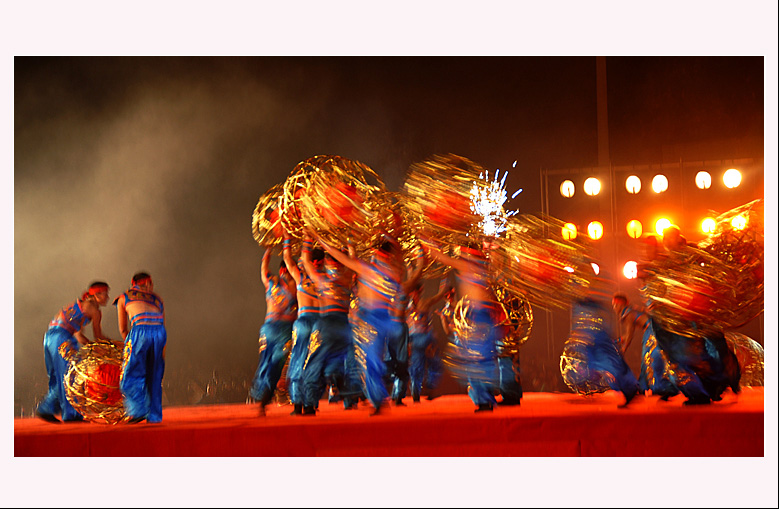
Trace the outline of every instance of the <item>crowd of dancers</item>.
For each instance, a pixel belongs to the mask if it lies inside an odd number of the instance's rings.
[[[286,391],[294,416],[315,416],[322,397],[343,402],[344,410],[356,410],[362,400],[373,406],[373,416],[383,413],[390,404],[402,406],[409,393],[414,403],[434,398],[445,367],[461,384],[479,412],[491,412],[498,405],[520,405],[523,395],[519,365],[519,346],[529,336],[533,318],[529,306],[572,310],[571,329],[561,357],[561,375],[568,386],[582,395],[612,389],[624,393],[626,407],[638,394],[659,395],[663,400],[682,393],[688,405],[719,401],[726,390],[739,391],[742,368],[723,331],[762,313],[762,200],[752,202],[718,219],[718,230],[698,246],[689,246],[677,227],[668,228],[664,236],[644,235],[646,252],[638,274],[644,281],[645,305],[631,304],[624,294],[615,294],[591,264],[592,249],[582,243],[563,241],[557,220],[529,215],[513,218],[502,238],[483,232],[470,206],[475,163],[451,154],[412,166],[401,200],[365,179],[374,173],[365,165],[335,156],[317,156],[301,162],[283,185],[276,185],[262,196],[253,217],[254,239],[264,247],[260,275],[266,290],[266,316],[259,335],[259,361],[249,391],[262,417],[279,389]],[[164,306],[146,272],[134,275],[131,287],[116,300],[122,341],[115,342],[102,333],[100,308],[108,302],[108,284],[95,282],[83,296],[57,314],[43,340],[50,391],[35,413],[52,422],[84,419],[70,404],[63,381],[68,365],[62,349],[90,343],[82,329],[91,321],[95,340],[115,344],[122,349],[120,385],[123,410],[120,422],[161,422],[165,337]],[[637,331],[642,331],[641,368],[637,377],[625,362],[625,353]],[[443,348],[435,338],[433,321],[436,315],[447,338]],[[730,215],[746,214],[750,227],[730,227]],[[435,296],[424,297],[425,281],[441,279]],[[279,271],[271,270],[272,252],[281,247]],[[673,292],[687,291],[690,310]],[[613,311],[619,326],[615,335],[609,326]],[[521,304],[513,311],[505,304],[512,300]]]

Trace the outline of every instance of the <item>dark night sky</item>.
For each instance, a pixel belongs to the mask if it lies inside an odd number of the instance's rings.
[[[570,168],[598,165],[595,56],[485,57],[82,57],[46,58],[15,56],[9,78],[13,84],[13,245],[14,397],[29,391],[33,378],[45,377],[41,339],[50,318],[95,279],[109,281],[112,298],[127,287],[133,272],[148,270],[166,303],[168,340],[166,376],[176,376],[193,369],[237,370],[251,376],[256,365],[256,337],[264,316],[264,292],[258,275],[261,252],[251,236],[251,214],[261,193],[285,178],[298,161],[317,154],[335,154],[368,164],[392,190],[400,189],[407,166],[436,153],[454,152],[492,169],[510,170],[506,188],[525,190],[511,205],[525,212],[540,212],[539,168]],[[682,152],[699,161],[701,145],[707,147],[706,159],[762,157],[765,120],[775,133],[775,47],[749,46],[742,51],[723,51],[722,43],[702,52],[696,42],[690,51],[641,47],[632,54],[738,54],[770,57],[607,57],[610,159],[616,165],[674,162]],[[423,48],[360,50],[365,54],[410,55],[431,54],[478,55],[534,53],[519,44],[544,33],[526,27],[514,46],[467,51],[461,40],[442,53],[429,35]],[[196,43],[185,52],[168,38],[164,48],[101,50],[97,53],[201,54],[274,53],[255,46],[238,50],[233,45],[213,52]],[[60,50],[54,40],[20,49],[11,54],[94,54],[87,42]],[[558,54],[595,54],[598,49],[630,54],[634,46],[581,46],[569,38]],[[104,331],[118,339],[115,308],[104,308]],[[303,48],[279,54],[311,54],[319,39],[313,39]],[[775,178],[776,166],[767,167],[769,178]],[[330,54],[356,54],[345,49]],[[766,111],[765,95],[773,99]],[[766,76],[772,88],[763,90]]]

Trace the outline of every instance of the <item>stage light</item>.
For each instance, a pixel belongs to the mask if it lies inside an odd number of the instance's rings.
[[[701,225],[701,229],[703,233],[710,234],[714,232],[716,227],[716,223],[715,219],[711,218],[707,218],[702,221]]]
[[[711,185],[711,176],[708,172],[704,171],[699,171],[696,175],[695,180],[696,186],[700,189],[709,189]]]
[[[637,276],[637,263],[634,261],[629,261],[624,264],[623,270],[623,275],[628,279],[635,279]]]
[[[742,230],[746,227],[747,221],[746,217],[745,217],[741,215],[736,215],[731,221],[731,225],[734,229],[738,230]]]
[[[575,192],[575,188],[574,183],[570,180],[566,180],[561,183],[560,187],[560,191],[561,195],[567,198],[571,198]]]
[[[577,229],[575,225],[571,223],[566,223],[562,228],[562,235],[565,240],[572,240],[576,239],[577,235]]]
[[[601,184],[599,180],[595,177],[591,177],[586,179],[584,183],[584,190],[586,194],[590,196],[594,196],[598,195],[601,189]]]
[[[600,270],[599,265],[593,262],[591,262],[591,265],[595,275],[599,275]]]
[[[663,231],[672,225],[672,223],[669,219],[665,218],[661,218],[656,222],[655,229],[658,235],[663,236]]]
[[[588,233],[591,239],[598,240],[602,237],[603,233],[603,226],[599,221],[594,221],[589,223],[588,228]]]
[[[635,219],[628,222],[626,228],[628,235],[632,238],[636,239],[642,236],[643,230],[642,223]]]
[[[655,193],[660,193],[665,192],[668,188],[668,181],[666,177],[662,174],[658,174],[653,178],[652,183],[652,188]]]
[[[736,169],[731,168],[726,171],[723,176],[723,181],[726,187],[732,189],[739,186],[741,182],[742,177],[740,172]]]
[[[628,193],[633,194],[637,194],[641,189],[641,181],[639,177],[634,175],[632,175],[627,178],[625,183]]]

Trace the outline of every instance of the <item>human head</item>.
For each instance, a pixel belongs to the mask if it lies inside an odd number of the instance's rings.
[[[645,260],[650,261],[655,260],[658,256],[658,252],[660,248],[659,236],[655,234],[650,233],[642,237],[643,244],[644,250],[644,256]]]
[[[612,301],[612,307],[616,313],[621,313],[624,308],[628,306],[628,301],[627,296],[621,293],[618,293],[613,296]]]
[[[108,303],[109,297],[109,291],[110,289],[107,283],[102,281],[97,281],[90,284],[90,285],[86,294],[94,296],[99,307],[100,306],[104,306]]]
[[[663,244],[666,249],[670,251],[678,249],[686,245],[686,239],[681,235],[681,231],[679,227],[675,225],[671,225],[663,231]]]
[[[140,272],[135,274],[132,278],[132,285],[137,286],[144,290],[153,291],[153,283],[151,277],[148,273],[144,272]]]

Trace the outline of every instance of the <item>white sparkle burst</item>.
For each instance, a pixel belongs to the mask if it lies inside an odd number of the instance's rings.
[[[506,230],[507,218],[517,214],[519,210],[506,211],[503,206],[507,200],[507,193],[505,187],[505,183],[508,172],[503,173],[503,177],[499,179],[500,169],[496,169],[494,178],[490,181],[489,174],[486,170],[479,176],[484,182],[474,182],[471,191],[471,210],[482,218],[479,224],[485,236],[496,237]],[[521,188],[512,195],[512,199],[522,192]]]

